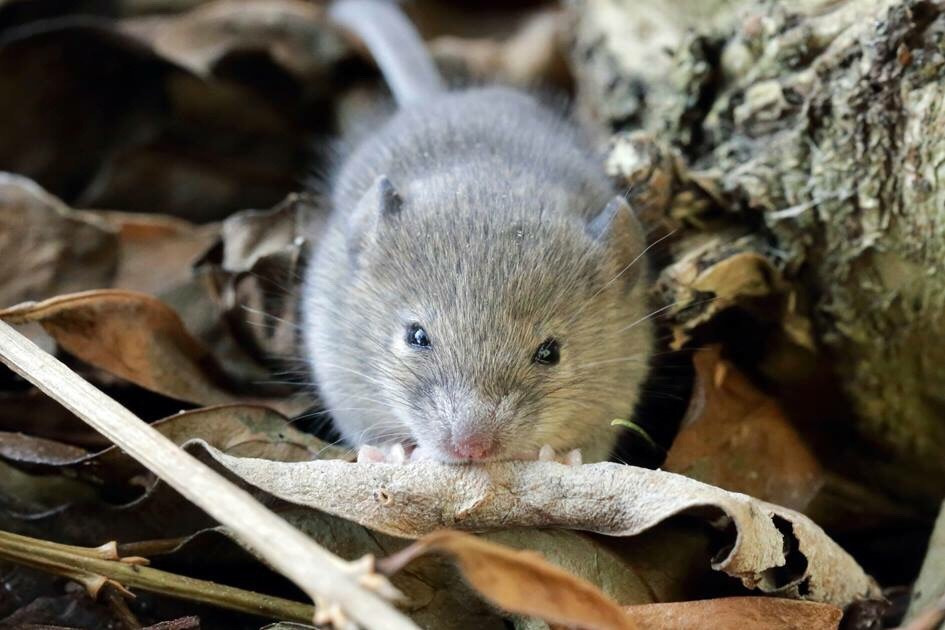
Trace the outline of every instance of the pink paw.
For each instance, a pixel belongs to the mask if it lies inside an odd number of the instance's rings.
[[[358,449],[357,460],[358,463],[384,463],[403,464],[407,459],[407,454],[402,444],[398,443],[381,447],[377,447],[370,445],[363,445]]]
[[[578,466],[583,463],[582,454],[580,449],[574,449],[557,456],[555,451],[551,446],[546,444],[538,451],[538,461],[554,461],[571,466]]]

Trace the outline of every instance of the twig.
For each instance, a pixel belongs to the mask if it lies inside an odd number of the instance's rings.
[[[121,630],[137,630],[143,626],[128,606],[124,595],[121,590],[109,584],[102,589],[101,596],[105,601],[120,624]]]
[[[348,616],[365,627],[396,630],[417,628],[410,620],[378,595],[357,583],[357,569],[326,550],[266,508],[249,494],[194,458],[7,324],[0,320],[0,360],[98,431],[192,502],[230,529],[234,535],[278,571],[293,581],[318,604],[326,605],[329,618],[340,625]],[[362,576],[377,579],[376,575]]]
[[[102,557],[100,550],[61,544],[0,531],[0,558],[80,581],[88,587],[92,585],[120,593],[128,586],[159,594],[203,603],[270,618],[309,623],[315,611],[310,605],[163,571],[140,565],[137,558]]]

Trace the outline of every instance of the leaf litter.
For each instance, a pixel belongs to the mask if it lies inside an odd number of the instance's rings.
[[[120,17],[68,15],[0,36],[0,92],[19,96],[0,102],[0,114],[21,124],[0,127],[0,212],[0,318],[17,324],[77,366],[127,404],[148,404],[155,393],[187,411],[153,422],[156,428],[267,501],[272,508],[347,559],[373,554],[407,596],[404,606],[424,627],[505,627],[508,619],[524,624],[529,616],[584,627],[701,627],[705,619],[756,628],[836,628],[843,606],[880,595],[875,582],[804,513],[824,482],[824,467],[778,401],[715,349],[695,352],[696,392],[663,467],[678,474],[607,463],[568,469],[555,464],[513,463],[482,467],[356,465],[343,461],[351,453],[301,429],[322,425],[303,416],[318,405],[296,372],[296,282],[326,213],[322,201],[299,190],[298,177],[315,158],[310,146],[346,116],[342,103],[373,70],[324,19],[322,7],[292,0],[180,3],[174,10]],[[3,373],[0,377],[0,524],[4,530],[91,547],[111,540],[152,549],[166,568],[240,582],[298,598],[298,593],[233,545],[224,555],[216,552],[227,533],[117,449],[107,447],[65,411],[40,402],[37,392]],[[810,351],[810,323],[796,303],[778,258],[762,259],[735,242],[696,248],[662,272],[678,293],[662,297],[681,305],[666,316],[677,345],[701,341],[700,331],[740,307],[777,326],[792,344]],[[501,75],[513,81],[567,84],[559,39],[567,21],[553,12],[537,14],[504,40],[440,36],[434,46],[438,59],[470,76]],[[38,605],[0,600],[0,620],[51,624],[50,610],[72,626],[94,627],[115,614],[43,576],[29,573]],[[210,627],[260,627],[258,622],[148,597],[146,609],[130,604],[143,619],[191,621],[196,610]],[[1,563],[3,587],[22,585],[24,572]],[[749,589],[778,597],[742,597]]]

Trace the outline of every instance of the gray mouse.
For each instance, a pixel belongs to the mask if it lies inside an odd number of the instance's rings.
[[[653,333],[648,316],[645,232],[625,199],[615,193],[598,157],[572,122],[528,93],[503,86],[447,90],[416,31],[395,4],[379,0],[339,0],[330,8],[333,19],[360,39],[376,61],[397,102],[397,110],[342,159],[327,183],[332,215],[304,277],[301,319],[305,349],[321,397],[343,439],[360,450],[361,462],[426,457],[449,463],[545,458],[564,452],[569,462],[606,460],[616,441],[613,419],[627,417],[634,406],[652,354]]]

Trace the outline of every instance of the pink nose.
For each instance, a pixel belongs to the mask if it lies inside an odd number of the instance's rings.
[[[479,460],[486,458],[495,451],[495,444],[491,437],[484,435],[471,435],[469,436],[454,437],[450,449],[452,455],[460,459]]]

